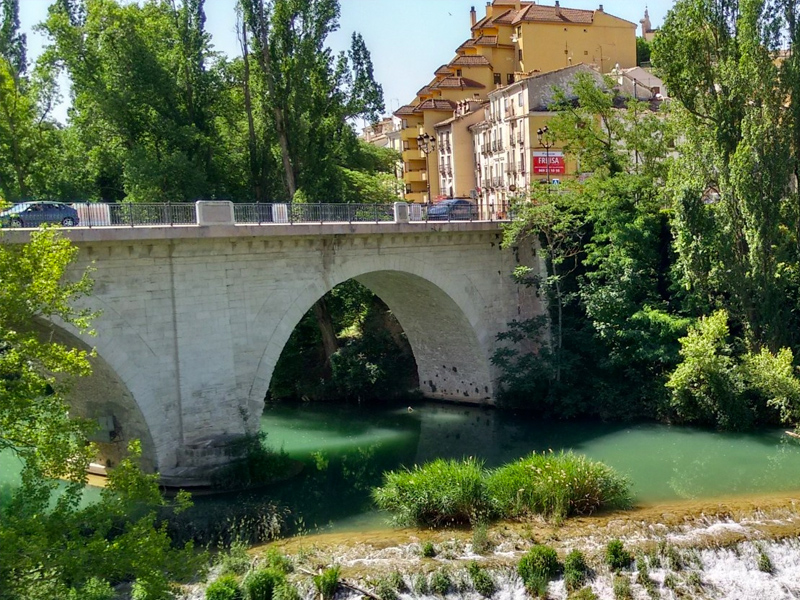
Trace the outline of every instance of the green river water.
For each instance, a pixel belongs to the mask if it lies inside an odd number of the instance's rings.
[[[227,518],[233,508],[258,507],[268,501],[286,509],[285,517],[295,530],[361,531],[386,527],[386,516],[373,509],[369,494],[386,470],[420,464],[438,457],[477,456],[491,468],[535,451],[570,449],[606,463],[630,478],[637,505],[800,490],[800,444],[776,430],[734,434],[655,424],[607,424],[596,422],[563,423],[534,420],[512,413],[476,407],[421,403],[412,407],[376,408],[318,404],[269,406],[264,413],[260,424],[270,446],[280,448],[306,466],[300,476],[256,491],[196,498],[193,514],[210,520]],[[0,497],[18,480],[19,465],[12,457],[0,455]]]

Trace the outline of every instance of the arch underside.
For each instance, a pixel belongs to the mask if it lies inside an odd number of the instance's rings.
[[[157,467],[155,446],[142,412],[128,387],[110,365],[98,354],[88,356],[92,374],[85,377],[78,377],[71,381],[69,391],[66,399],[70,407],[70,415],[94,421],[98,426],[90,439],[99,449],[94,461],[106,467],[114,467],[126,456],[129,442],[139,439],[142,449],[141,466],[147,472],[153,472]],[[34,326],[41,334],[65,346],[90,352],[91,348],[73,334],[50,322],[40,321]]]
[[[354,278],[381,298],[391,310],[404,330],[416,360],[421,391],[426,397],[438,399],[471,402],[482,402],[492,400],[493,386],[486,352],[480,345],[472,324],[468,320],[462,309],[446,294],[431,282],[416,276],[394,271],[377,271]]]
[[[420,390],[425,397],[442,400],[478,403],[492,402],[494,393],[494,385],[489,359],[489,350],[481,343],[485,341],[476,331],[480,326],[480,312],[473,306],[464,307],[464,297],[461,304],[437,284],[419,275],[399,270],[376,270],[348,277],[344,276],[335,279],[322,289],[305,290],[287,310],[280,326],[276,328],[268,344],[252,386],[250,397],[252,414],[260,414],[273,370],[289,337],[304,314],[322,297],[337,285],[349,279],[354,279],[372,291],[388,306],[405,332],[417,365]]]

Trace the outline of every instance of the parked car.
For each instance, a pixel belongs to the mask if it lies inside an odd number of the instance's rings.
[[[456,198],[451,198],[440,201],[428,209],[427,214],[428,220],[471,220],[477,218],[477,207],[468,200]]]
[[[32,201],[17,204],[6,210],[0,212],[0,225],[11,227],[37,227],[43,223],[58,224],[67,227],[73,227],[78,225],[80,221],[77,211],[71,206],[60,202],[40,201]]]

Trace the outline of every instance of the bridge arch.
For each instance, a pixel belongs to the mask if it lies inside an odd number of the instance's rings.
[[[85,377],[77,377],[71,382],[67,397],[71,415],[97,422],[97,428],[90,438],[99,449],[94,461],[106,467],[114,467],[126,456],[128,443],[133,440],[139,440],[142,448],[141,466],[147,472],[155,471],[157,464],[156,449],[145,417],[129,387],[116,371],[99,352],[91,353],[92,348],[74,332],[50,322],[41,320],[34,323],[34,328],[42,337],[72,348],[87,351],[92,374]]]
[[[375,293],[391,310],[405,332],[416,361],[421,391],[426,397],[477,403],[488,402],[494,397],[495,385],[490,359],[495,334],[485,326],[486,300],[477,286],[464,274],[452,274],[430,262],[395,255],[390,257],[375,256],[362,260],[351,260],[338,265],[328,265],[321,276],[298,291],[276,321],[261,351],[261,356],[249,390],[249,403],[253,414],[259,414],[276,364],[295,327],[316,302],[338,285],[352,279],[357,281]],[[275,313],[275,307],[266,308],[266,304],[259,313]],[[254,325],[261,326],[261,320],[257,317]]]

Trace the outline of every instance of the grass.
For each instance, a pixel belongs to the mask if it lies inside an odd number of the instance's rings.
[[[495,589],[495,585],[493,580],[487,571],[483,568],[475,561],[471,561],[468,565],[467,569],[474,589],[480,595],[487,598],[491,597],[494,593]]]
[[[279,570],[272,568],[265,568],[249,572],[242,582],[245,600],[272,600],[275,588],[285,582],[285,573]]]
[[[608,542],[605,551],[605,559],[606,563],[612,571],[617,572],[630,566],[633,561],[633,556],[625,549],[622,541],[618,539],[613,539]]]
[[[373,498],[379,507],[392,513],[395,523],[402,526],[438,527],[457,524],[470,523],[478,528],[488,520],[498,518],[517,518],[532,515],[542,515],[549,518],[560,519],[575,515],[586,515],[605,507],[621,508],[630,506],[630,487],[628,481],[606,465],[572,453],[534,454],[492,471],[484,471],[482,463],[470,457],[461,461],[439,459],[410,470],[391,471],[384,474],[384,485],[373,490]]]
[[[534,454],[494,470],[488,478],[489,494],[498,503],[501,514],[506,517],[522,517],[535,514],[551,518],[564,518],[575,515],[588,515],[603,507],[624,508],[631,505],[630,484],[626,479],[604,464],[570,452]]]
[[[574,549],[567,554],[564,561],[564,580],[566,589],[570,592],[576,591],[583,587],[587,578],[588,570],[583,553],[580,550]]]
[[[542,598],[546,597],[549,582],[558,575],[560,568],[556,551],[551,547],[544,545],[535,545],[518,561],[517,571],[531,595],[535,597]]]
[[[484,480],[483,464],[472,457],[461,461],[438,459],[422,466],[416,466],[411,470],[390,471],[384,474],[384,485],[373,490],[373,497],[378,506],[393,513],[395,523],[402,526],[412,525],[438,527],[456,524],[481,522],[493,511]]]
[[[339,585],[340,569],[337,565],[324,570],[320,575],[313,575],[313,581],[316,589],[323,600],[332,600]]]

